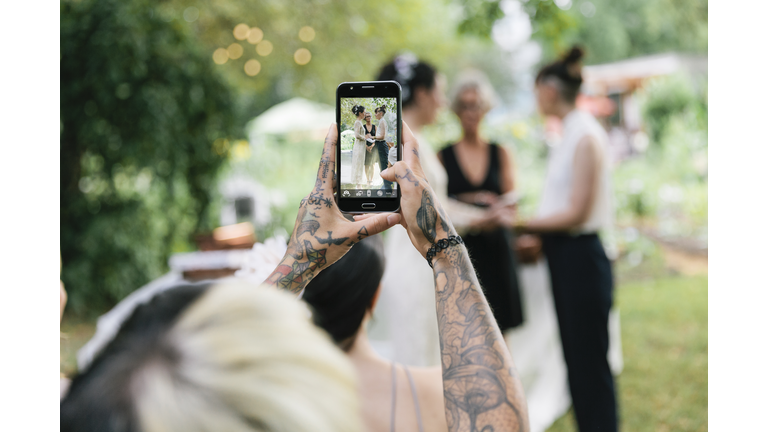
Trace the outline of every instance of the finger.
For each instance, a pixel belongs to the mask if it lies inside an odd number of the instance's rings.
[[[421,165],[419,157],[419,145],[418,141],[408,126],[407,123],[403,122],[403,151],[404,149],[403,159],[410,167],[418,166],[419,170],[421,170]]]
[[[317,177],[316,188],[320,187],[325,195],[329,195],[333,194],[335,165],[336,155],[336,147],[338,136],[338,132],[336,124],[332,123],[325,138],[323,150],[318,170]]]
[[[380,213],[378,214],[371,214],[363,220],[356,221],[354,224],[354,228],[361,237],[369,236],[378,234],[395,225],[401,221],[401,215],[398,213]]]
[[[377,215],[378,214],[372,213],[368,213],[364,214],[354,215],[353,217],[355,221],[359,221],[368,219]]]

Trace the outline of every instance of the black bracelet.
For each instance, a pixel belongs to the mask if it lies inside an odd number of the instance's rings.
[[[454,245],[464,244],[464,243],[461,237],[457,235],[452,235],[447,238],[441,239],[434,243],[427,252],[426,258],[431,268],[433,268],[432,260],[439,251],[447,249],[449,246]]]

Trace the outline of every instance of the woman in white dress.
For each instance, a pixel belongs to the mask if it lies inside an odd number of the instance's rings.
[[[363,179],[365,166],[366,142],[365,130],[363,124],[365,113],[365,107],[358,105],[352,106],[352,112],[356,117],[353,129],[355,137],[355,142],[353,147],[351,165],[351,182],[354,188],[362,190],[365,186]]]
[[[398,225],[388,231],[385,248],[388,264],[383,278],[378,310],[369,330],[372,342],[384,356],[397,362],[413,366],[432,366],[440,363],[437,319],[434,308],[434,280],[432,271],[415,249],[407,247],[410,243],[406,230]],[[405,54],[397,57],[381,69],[377,80],[396,80],[402,86],[402,116],[420,143],[419,156],[427,179],[459,234],[463,234],[469,227],[482,223],[488,216],[482,210],[447,197],[447,175],[431,146],[420,133],[423,127],[435,122],[439,110],[445,103],[443,77],[430,65],[409,54]]]

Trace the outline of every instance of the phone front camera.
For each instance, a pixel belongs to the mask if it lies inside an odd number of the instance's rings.
[[[351,91],[353,88],[353,86],[351,86],[350,89]]]

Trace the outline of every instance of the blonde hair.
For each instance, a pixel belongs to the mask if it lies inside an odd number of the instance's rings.
[[[234,283],[214,285],[186,310],[165,337],[171,360],[160,358],[146,363],[130,382],[141,430],[146,432],[175,431],[317,431],[321,432],[356,431],[361,429],[356,383],[351,364],[326,335],[310,323],[307,309],[293,297],[270,288]]]
[[[458,115],[460,106],[462,93],[467,90],[476,90],[481,108],[484,113],[490,111],[496,104],[498,98],[495,91],[484,73],[475,69],[469,69],[460,74],[450,92],[451,108]]]

